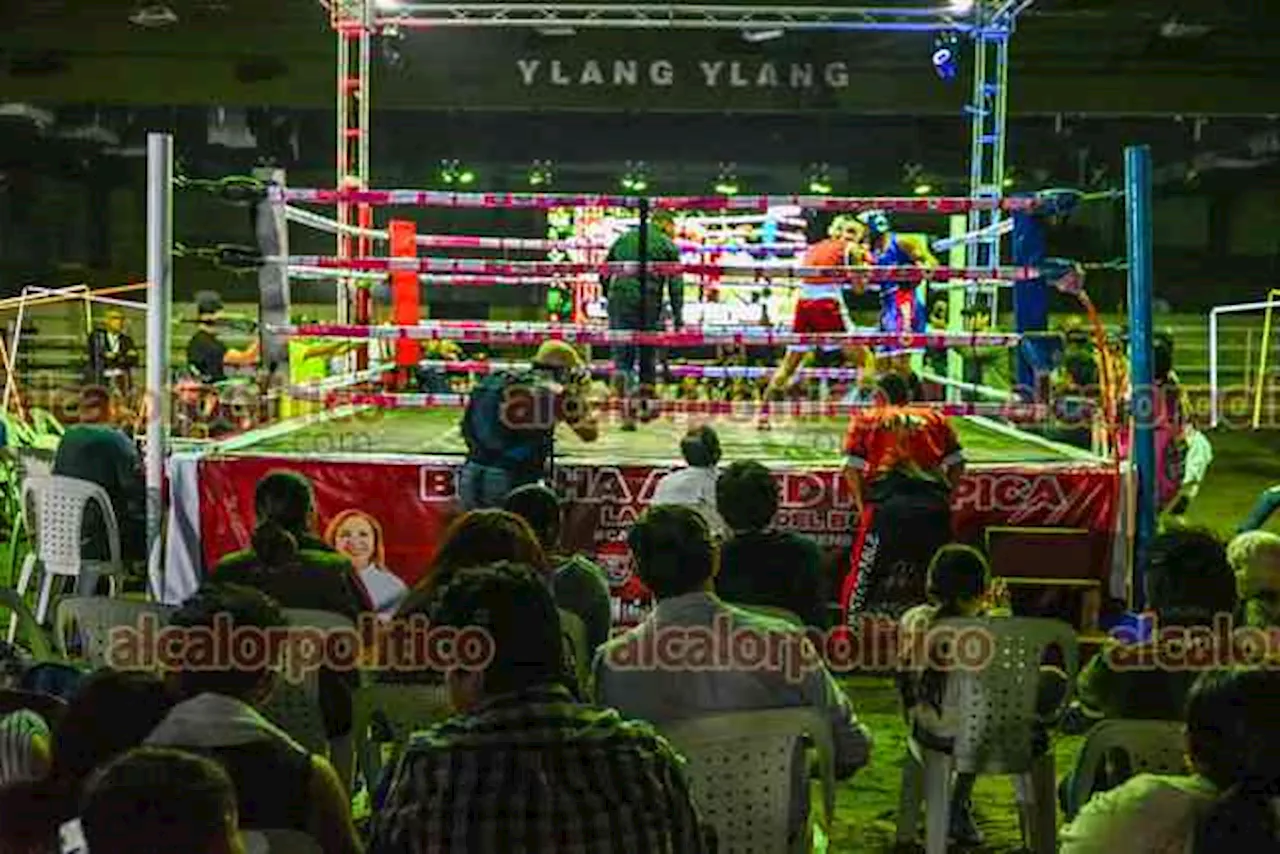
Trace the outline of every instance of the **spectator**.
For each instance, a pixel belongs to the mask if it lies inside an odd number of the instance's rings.
[[[326,529],[325,541],[338,552],[349,558],[364,587],[368,592],[376,611],[385,619],[390,619],[409,589],[400,577],[386,568],[385,538],[381,524],[371,515],[359,509],[351,508],[341,512],[331,520]]]
[[[843,471],[860,518],[850,561],[850,570],[840,595],[840,605],[849,617],[898,621],[904,611],[925,599],[927,565],[937,550],[951,540],[950,496],[964,469],[964,456],[957,437],[949,422],[934,410],[909,406],[917,398],[915,376],[885,373],[878,378],[879,406],[852,415],[845,441],[846,462]]]
[[[119,308],[110,308],[105,312],[103,323],[92,331],[88,339],[88,360],[87,381],[89,385],[103,387],[110,393],[118,394],[127,399],[132,395],[132,370],[140,364],[140,354],[132,338],[127,331],[127,320]]]
[[[793,532],[776,530],[771,527],[779,507],[779,488],[770,471],[756,461],[739,461],[730,465],[719,478],[716,487],[718,508],[732,534],[721,548],[720,571],[715,580],[715,590],[722,599],[735,605],[780,608],[794,613],[807,626],[824,629],[830,625],[827,589],[822,572],[822,552],[812,539]]]
[[[720,473],[718,467],[721,457],[721,447],[718,435],[712,427],[704,425],[690,428],[681,443],[681,453],[688,467],[668,473],[658,481],[651,501],[651,505],[679,505],[692,507],[704,516],[713,534],[720,540],[728,535],[728,528],[717,508],[716,483]]]
[[[311,485],[302,475],[281,471],[264,475],[255,488],[256,525],[250,549],[225,557],[214,570],[219,582],[255,588],[275,600],[283,608],[324,611],[338,614],[358,623],[361,614],[373,611],[372,601],[347,558],[333,552],[311,532],[315,515]],[[359,676],[349,669],[341,673],[324,667],[318,673],[320,704],[335,763],[343,780],[350,781],[352,756],[352,694]]]
[[[1176,523],[1188,513],[1191,505],[1197,497],[1214,456],[1212,445],[1206,435],[1188,420],[1184,426],[1184,437],[1186,449],[1181,486],[1173,499],[1163,512]]]
[[[215,566],[214,575],[220,582],[256,587],[278,601],[283,607],[331,611],[356,621],[360,614],[374,610],[368,594],[358,579],[348,558],[336,553],[313,533],[315,511],[311,485],[305,477],[294,472],[278,471],[267,474],[259,481],[255,490],[256,525],[250,548],[225,556]]]
[[[647,725],[623,720],[616,712],[576,703],[564,685],[558,613],[551,596],[534,568],[502,563],[457,574],[441,589],[433,621],[436,627],[483,628],[493,643],[491,658],[482,669],[450,669],[446,680],[457,715],[412,740],[399,763],[385,803],[375,816],[370,851],[378,854],[432,850],[441,854],[506,854],[511,851],[674,852],[704,852],[696,815],[674,750]]]
[[[1155,612],[1158,630],[1175,636],[1167,640],[1180,644],[1182,627],[1210,626],[1217,614],[1233,615],[1237,603],[1236,583],[1221,542],[1210,532],[1187,528],[1170,530],[1153,538],[1145,558],[1146,606]],[[1163,644],[1167,641],[1158,637],[1145,643],[1108,643],[1079,676],[1078,695],[1086,717],[1179,720],[1196,673],[1188,669],[1174,670],[1156,664],[1151,644]]]
[[[1280,536],[1266,531],[1252,531],[1236,536],[1227,547],[1227,559],[1236,579],[1240,622],[1248,626],[1265,629],[1280,626]]]
[[[1280,823],[1273,805],[1280,783],[1280,674],[1272,669],[1230,668],[1202,673],[1190,692],[1186,708],[1187,747],[1193,774],[1183,776],[1142,774],[1088,801],[1073,823],[1062,830],[1062,854],[1185,854],[1215,854],[1226,851],[1255,852],[1280,850]]]
[[[260,668],[241,660],[218,665],[203,655],[184,662],[175,679],[182,700],[145,740],[147,745],[188,749],[222,762],[237,788],[240,820],[244,828],[301,830],[316,839],[326,854],[348,854],[361,851],[352,822],[349,798],[333,767],[325,757],[310,754],[253,708],[267,699],[273,687],[280,646],[266,642]],[[215,583],[206,585],[172,617],[171,626],[186,629],[192,637],[229,630],[231,639],[212,638],[215,646],[225,643],[236,648],[236,635],[249,632],[265,638],[286,624],[277,604],[258,590],[236,585]],[[198,656],[204,647],[196,642],[184,650]]]
[[[507,511],[491,509],[466,512],[449,526],[425,574],[405,598],[397,612],[398,618],[429,614],[435,590],[448,582],[457,571],[501,561],[510,561],[531,567],[544,576],[550,573],[550,565],[536,535],[524,519]]]
[[[531,484],[516,489],[505,498],[504,509],[524,519],[533,531],[546,554],[551,568],[553,594],[558,607],[577,615],[585,625],[590,655],[608,639],[611,625],[610,595],[607,576],[603,568],[583,555],[558,553],[563,519],[559,501],[552,489],[540,484]]]
[[[75,816],[84,783],[95,768],[139,744],[172,707],[172,701],[162,682],[152,674],[101,670],[84,679],[54,729],[50,774],[39,780],[15,784],[0,792],[0,838],[14,851],[46,852],[56,846],[58,827]]]
[[[460,428],[469,452],[459,476],[458,496],[464,510],[494,507],[514,488],[546,477],[553,449],[556,424],[564,421],[584,442],[595,442],[599,432],[593,405],[588,398],[590,376],[579,353],[563,341],[546,341],[540,346],[527,372],[498,372],[485,377],[470,394]]]
[[[134,854],[143,850],[152,854],[245,854],[245,842],[239,831],[235,788],[226,771],[217,762],[184,752],[154,748],[137,748],[107,764],[90,779],[81,807],[80,823],[90,854]]]
[[[988,608],[988,603],[999,597],[990,588],[990,569],[985,557],[974,548],[952,543],[938,550],[928,568],[928,603],[910,609],[902,617],[901,658],[905,666],[899,677],[899,686],[912,738],[926,748],[951,753],[959,727],[960,683],[949,679],[946,669],[929,667],[929,663],[939,661],[943,651],[935,647],[923,661],[918,658],[935,623],[943,619],[994,616],[1005,609]],[[957,774],[950,809],[950,836],[962,845],[982,845],[983,837],[974,820],[970,798],[976,777],[972,774]],[[1041,667],[1038,709],[1043,716],[1059,711],[1068,687],[1067,676],[1058,667]],[[1042,727],[1036,734],[1036,750],[1041,753],[1049,748],[1048,734]]]
[[[97,484],[105,491],[116,519],[120,540],[121,557],[127,561],[140,562],[146,560],[146,491],[138,449],[128,435],[111,425],[114,409],[99,389],[93,392],[99,399],[81,401],[80,416],[87,421],[69,427],[59,441],[51,471],[53,475],[75,478]],[[86,510],[82,526],[82,555],[89,560],[106,560],[110,557],[106,526],[97,505],[90,505]],[[86,586],[94,581],[86,574],[81,583],[80,594],[91,595],[96,591]]]
[[[188,363],[193,373],[205,384],[220,383],[226,379],[226,367],[253,367],[259,362],[259,342],[255,339],[247,350],[230,350],[218,335],[220,325],[224,321],[222,300],[218,293],[211,291],[202,291],[196,295],[198,329],[189,341],[186,350]]]
[[[834,735],[836,776],[846,779],[868,762],[871,744],[870,732],[858,722],[847,698],[802,631],[791,624],[724,604],[711,590],[717,566],[714,542],[703,518],[688,507],[662,506],[648,509],[632,529],[628,538],[640,577],[658,599],[656,608],[644,623],[610,642],[597,654],[594,679],[598,701],[629,716],[659,724],[715,713],[805,706],[814,707],[828,718]],[[659,666],[639,670],[637,650],[650,648],[655,639],[673,630],[687,638],[690,632],[706,632],[708,638],[742,632],[759,633],[765,648],[799,649],[807,667],[799,678],[785,672],[780,662],[771,655],[768,662],[740,662],[709,668],[684,656],[699,644],[684,644],[669,650]],[[799,762],[795,767],[797,801],[791,806],[793,832],[804,833],[807,769]]]

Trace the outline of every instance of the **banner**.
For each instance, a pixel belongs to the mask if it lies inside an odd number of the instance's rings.
[[[358,511],[378,538],[373,552],[384,555],[385,567],[412,585],[422,576],[446,528],[458,512],[455,496],[456,462],[361,459],[336,461],[238,457],[203,459],[200,464],[200,520],[206,567],[225,554],[248,546],[253,526],[253,489],[259,477],[286,468],[308,477],[314,486],[320,530],[334,540],[333,519]],[[976,467],[965,474],[953,497],[954,528],[959,541],[979,544],[987,526],[1068,528],[1089,530],[1094,539],[1090,563],[1099,578],[1106,578],[1119,497],[1119,475],[1102,466],[1005,466]],[[563,548],[594,555],[607,570],[614,593],[627,599],[644,593],[633,576],[625,535],[651,499],[658,482],[671,468],[646,466],[571,465],[559,468],[556,484],[566,506]],[[780,488],[780,509],[774,525],[812,537],[842,570],[851,544],[854,514],[848,487],[837,470],[785,470],[774,473]]]

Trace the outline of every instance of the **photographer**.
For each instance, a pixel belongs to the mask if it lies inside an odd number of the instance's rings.
[[[468,449],[467,458],[459,476],[458,495],[464,510],[498,507],[512,489],[547,478],[553,449],[556,424],[563,422],[584,442],[594,442],[600,435],[593,404],[586,398],[591,378],[579,353],[563,341],[546,341],[540,346],[528,371],[503,371],[489,375],[471,392],[460,428]]]

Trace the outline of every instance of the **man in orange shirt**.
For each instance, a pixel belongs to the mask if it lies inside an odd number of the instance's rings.
[[[792,327],[795,333],[844,333],[854,328],[843,300],[843,289],[849,286],[848,277],[838,274],[805,276]],[[861,264],[869,260],[866,249],[861,243],[865,229],[854,217],[838,216],[828,230],[829,237],[810,246],[802,262],[802,267],[831,268]],[[806,354],[815,348],[808,345],[793,345],[788,347],[783,361],[764,392],[764,401],[773,400],[792,384],[794,376]],[[823,355],[838,353],[845,349],[847,362],[859,366],[863,360],[864,348],[833,345],[818,348]],[[759,422],[761,428],[768,428],[768,419],[762,416]]]
[[[925,602],[927,567],[936,549],[951,541],[950,496],[965,467],[963,454],[957,436],[945,417],[931,409],[911,406],[913,378],[886,372],[878,378],[878,405],[852,415],[845,442],[846,457],[843,474],[849,485],[859,520],[852,551],[850,571],[842,588],[840,604],[847,617],[880,617],[896,622],[906,608]]]

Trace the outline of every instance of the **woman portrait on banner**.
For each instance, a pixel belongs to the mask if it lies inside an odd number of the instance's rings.
[[[334,550],[350,559],[357,574],[367,591],[380,618],[390,619],[408,591],[407,585],[396,575],[386,568],[385,541],[382,526],[373,516],[361,510],[352,508],[343,511],[331,520],[325,531],[325,540]]]

